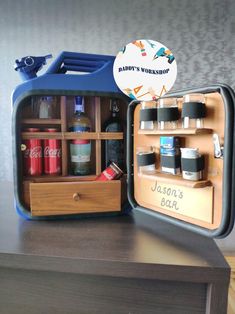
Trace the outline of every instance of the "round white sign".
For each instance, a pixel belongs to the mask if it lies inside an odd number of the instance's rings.
[[[114,62],[113,71],[115,81],[122,92],[131,98],[143,101],[154,100],[162,96],[171,89],[176,79],[177,73],[177,68],[176,61],[171,51],[167,47],[156,41],[143,39],[139,40],[136,40],[123,47],[118,53]]]

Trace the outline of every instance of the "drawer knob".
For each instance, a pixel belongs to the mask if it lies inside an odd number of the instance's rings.
[[[74,193],[73,196],[74,201],[76,201],[80,200],[81,197],[80,196],[78,193]]]

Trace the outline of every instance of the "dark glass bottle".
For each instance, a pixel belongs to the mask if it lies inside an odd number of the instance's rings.
[[[125,171],[124,156],[124,144],[123,140],[106,140],[105,143],[105,167],[108,167],[111,162],[113,162],[117,164],[123,171]],[[119,114],[119,106],[117,100],[116,101],[115,99],[110,101],[110,109],[111,115],[109,119],[104,123],[104,131],[107,132],[123,132],[123,126],[120,119]]]

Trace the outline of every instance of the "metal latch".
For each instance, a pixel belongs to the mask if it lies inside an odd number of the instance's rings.
[[[223,154],[224,146],[221,146],[218,134],[216,133],[214,133],[213,136],[214,152],[214,156],[215,158],[219,158],[223,159]]]

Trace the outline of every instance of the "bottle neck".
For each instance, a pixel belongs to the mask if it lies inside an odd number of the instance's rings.
[[[75,104],[74,110],[75,108],[75,113],[84,113],[84,97],[80,96],[75,96],[75,101],[74,106]]]
[[[84,104],[75,104],[75,113],[84,113]]]
[[[114,101],[110,103],[110,106],[111,116],[114,118],[118,117],[119,113],[119,107],[116,101]]]
[[[118,113],[114,111],[112,111],[111,114],[112,117],[114,118],[118,117]]]

